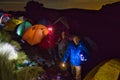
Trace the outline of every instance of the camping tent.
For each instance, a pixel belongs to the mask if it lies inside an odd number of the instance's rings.
[[[88,73],[84,79],[85,80],[120,80],[119,77],[120,79],[119,74],[120,76],[120,59],[112,59],[101,63],[94,68]]]
[[[4,26],[4,22],[5,24],[9,19],[10,21],[10,18],[11,14],[4,13],[0,13],[0,26],[3,27]]]
[[[13,18],[11,19],[5,23],[5,30],[10,31],[14,31],[17,26],[18,25],[23,22],[21,21],[23,20]]]
[[[4,23],[8,21],[9,19],[10,21],[10,16],[13,16],[10,14],[4,13],[6,14],[2,13],[4,14],[0,13],[2,14],[0,17],[0,23]]]
[[[47,26],[51,23],[46,19],[44,18],[40,20],[39,19],[38,24],[41,24]]]
[[[25,21],[21,23],[18,27],[16,31],[17,35],[22,36],[23,36],[23,35],[26,30],[32,26],[32,24],[30,23],[31,22]]]
[[[23,40],[27,41],[30,45],[34,45],[40,43],[43,38],[48,34],[48,30],[46,26],[45,28],[45,26],[40,24],[35,24],[37,25],[34,25],[27,30],[26,31],[23,36],[23,38],[22,36]]]

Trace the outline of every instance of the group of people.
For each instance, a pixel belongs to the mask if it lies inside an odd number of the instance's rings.
[[[81,66],[82,62],[87,61],[88,57],[88,50],[86,46],[81,40],[79,36],[74,34],[73,33],[72,38],[70,41],[70,38],[66,35],[64,31],[62,33],[61,31],[61,36],[58,40],[57,45],[57,52],[54,46],[53,45],[53,44],[57,43],[53,40],[55,36],[53,34],[52,37],[50,36],[49,40],[53,42],[49,44],[53,46],[49,46],[49,53],[51,56],[52,60],[56,63],[58,58],[59,59],[60,59],[62,63],[60,63],[64,66],[67,62],[68,60],[71,66],[71,71],[74,75],[75,73],[75,80],[81,80],[81,68],[82,68]]]
[[[69,43],[69,41],[70,41],[68,37],[65,33],[64,31],[62,32],[61,33],[60,37],[57,37],[53,34],[55,33],[50,32],[52,33],[49,33],[48,38],[49,36],[48,41],[48,42],[49,46],[48,44],[49,48],[48,51],[51,56],[51,58],[55,64],[59,61],[57,60],[61,60]],[[59,39],[56,39],[57,38]]]

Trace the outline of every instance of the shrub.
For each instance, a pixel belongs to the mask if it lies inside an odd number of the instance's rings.
[[[15,77],[13,73],[14,69],[14,64],[10,61],[8,59],[8,55],[4,54],[5,55],[0,54],[0,80],[16,80],[14,79]]]

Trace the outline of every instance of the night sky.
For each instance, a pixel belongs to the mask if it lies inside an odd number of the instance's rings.
[[[35,1],[39,1],[39,2],[44,4],[44,7],[58,9],[74,8],[88,9],[93,10],[98,10],[103,6],[101,5],[109,4],[119,1],[120,1],[120,0],[33,0]],[[14,10],[12,11],[16,10],[19,11],[24,10],[24,8],[26,4],[26,2],[31,1],[29,0],[0,0],[0,9],[9,10]]]

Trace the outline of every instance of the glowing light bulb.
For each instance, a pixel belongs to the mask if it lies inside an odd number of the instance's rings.
[[[62,66],[65,67],[65,64],[63,62]]]
[[[52,31],[52,27],[49,27],[48,30],[51,31]]]

